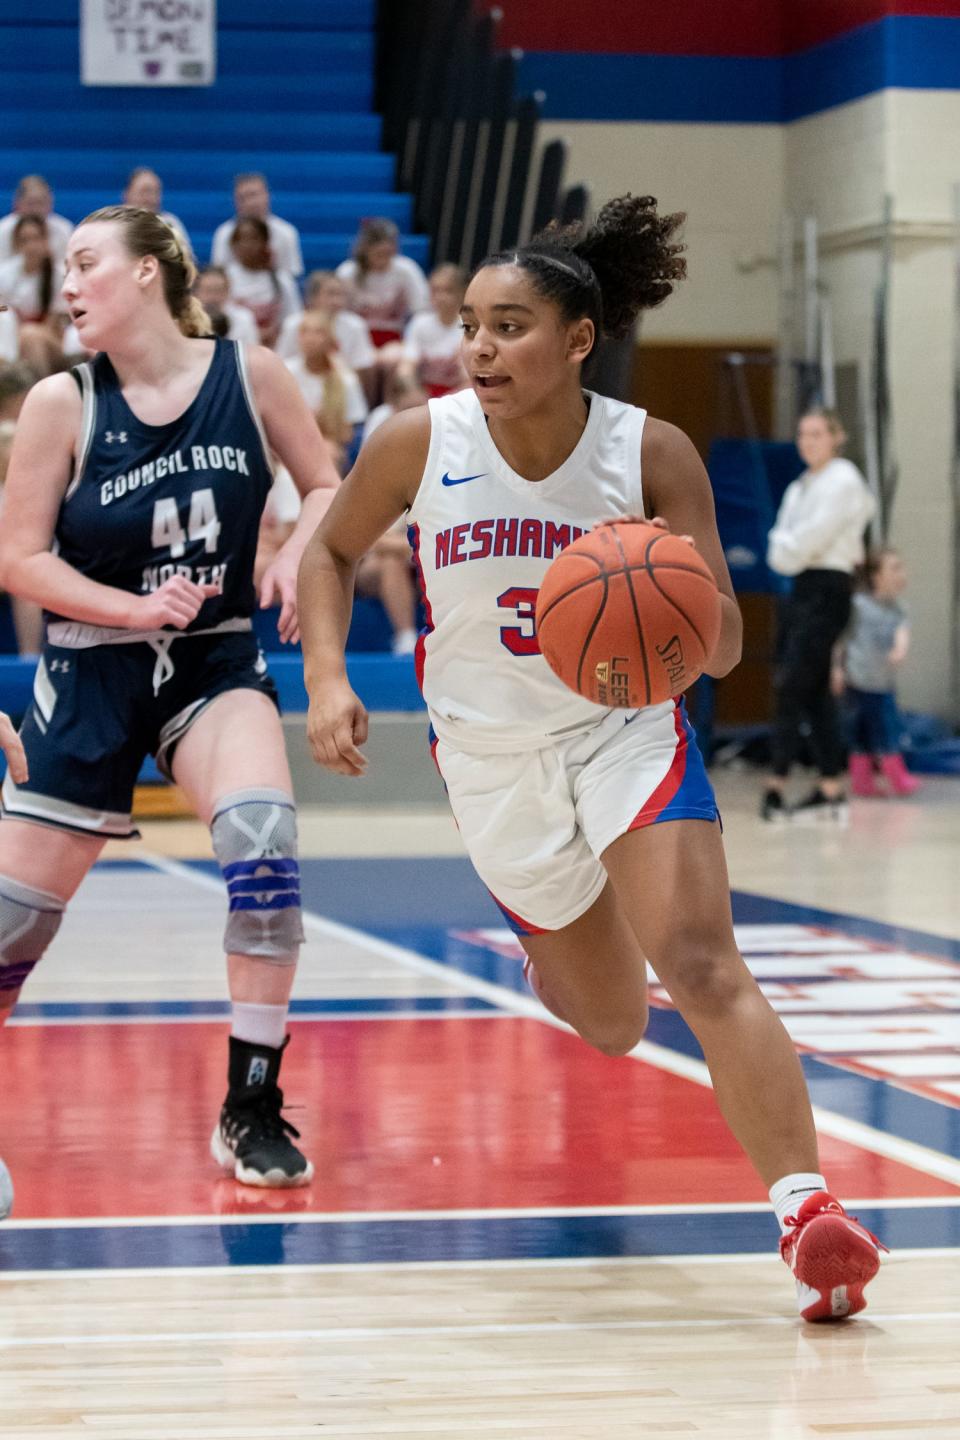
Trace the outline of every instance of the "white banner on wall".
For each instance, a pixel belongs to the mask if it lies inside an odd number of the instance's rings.
[[[81,83],[105,86],[192,86],[213,84],[216,70],[216,0],[81,0]]]

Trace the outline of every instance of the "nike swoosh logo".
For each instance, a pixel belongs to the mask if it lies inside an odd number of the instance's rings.
[[[442,484],[445,486],[452,486],[462,484],[484,476],[487,472],[481,472],[475,475],[470,475],[462,477],[450,477],[448,472],[442,476]]]

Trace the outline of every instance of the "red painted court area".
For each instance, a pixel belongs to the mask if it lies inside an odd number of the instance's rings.
[[[298,1211],[351,1212],[763,1202],[766,1194],[719,1117],[711,1091],[634,1059],[607,1060],[564,1032],[525,1018],[469,1017],[295,1022],[282,1076],[291,1121],[300,1128],[318,1173],[305,1191],[258,1193],[223,1177],[209,1157],[207,1144],[225,1088],[226,1029],[221,1023],[9,1026],[3,1035],[5,1073],[11,1077],[0,1147],[16,1179],[18,1220]],[[851,1197],[956,1196],[959,1188],[841,1141],[822,1137],[822,1162],[834,1190]]]

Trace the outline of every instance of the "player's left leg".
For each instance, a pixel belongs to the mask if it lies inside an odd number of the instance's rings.
[[[725,858],[718,823],[683,818],[632,830],[607,847],[601,858],[642,950],[702,1046],[722,1114],[770,1192],[784,1236],[782,1252],[797,1277],[801,1314],[811,1320],[838,1318],[864,1308],[863,1288],[879,1266],[876,1240],[841,1210],[820,1173],[815,1127],[802,1070],[789,1035],[756,983],[738,951],[734,935]]]
[[[281,1115],[283,1097],[277,1083],[286,1037],[289,1000],[302,938],[296,823],[292,786],[279,716],[270,698],[254,689],[232,689],[214,698],[178,743],[172,762],[173,775],[211,831],[215,851],[227,883],[230,908],[225,937],[233,1015],[228,1075],[230,1087],[211,1144],[214,1157],[244,1183],[261,1186],[293,1186],[308,1183],[314,1168],[291,1141],[299,1134]]]

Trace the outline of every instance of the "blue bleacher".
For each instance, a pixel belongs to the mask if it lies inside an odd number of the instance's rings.
[[[161,141],[132,147],[119,143],[106,149],[83,144],[82,126],[78,121],[75,142],[70,146],[36,145],[12,148],[4,144],[0,150],[0,186],[15,184],[17,178],[43,162],[44,170],[55,190],[60,183],[82,183],[86,188],[111,187],[111,194],[137,164],[147,164],[158,171],[166,187],[206,189],[222,195],[227,214],[232,210],[232,181],[238,170],[263,170],[277,189],[295,190],[301,187],[316,194],[330,187],[342,192],[393,190],[395,167],[394,156],[373,150],[365,151],[321,149],[293,153],[260,147],[213,148],[203,144],[196,149],[171,147]],[[5,123],[0,109],[0,138]]]
[[[217,66],[223,73],[250,77],[250,100],[268,109],[269,89],[262,84],[268,76],[282,77],[287,73],[313,76],[318,87],[322,86],[325,72],[345,68],[369,73],[374,57],[373,29],[335,32],[314,29],[285,30],[281,16],[277,16],[274,29],[232,29],[219,25]],[[31,23],[10,23],[9,16],[0,15],[3,38],[2,70],[14,70],[26,65],[39,74],[61,74],[76,79],[79,65],[79,9],[74,0],[72,24],[46,25]],[[186,87],[175,87],[178,95],[186,94]],[[138,89],[137,95],[153,93]]]
[[[72,156],[92,150],[98,156],[104,148],[134,157],[146,148],[190,154],[201,140],[203,152],[228,150],[233,156],[239,148],[281,147],[286,151],[331,153],[379,151],[382,120],[374,114],[350,113],[266,114],[252,109],[241,115],[228,111],[211,111],[199,116],[188,109],[158,117],[152,107],[147,113],[121,114],[114,110],[86,114],[79,129],[84,143],[79,147],[76,115],[71,110],[46,111],[42,117],[44,145],[54,152],[64,147]],[[36,145],[38,115],[21,106],[18,113],[5,113],[1,141],[6,152]]]
[[[373,85],[371,68],[366,65],[344,67],[325,74],[321,85],[309,76],[284,75],[282,85],[271,82],[270,114],[310,111],[318,116],[329,113],[370,113]],[[71,115],[90,102],[91,88],[81,85],[75,68],[68,73],[13,72],[6,69],[4,56],[0,54],[0,72],[3,76],[3,90],[0,99],[6,113],[28,111],[43,118],[63,112]],[[192,88],[189,92],[189,109],[201,125],[205,115],[224,112],[247,114],[252,103],[258,113],[264,113],[263,106],[250,96],[250,79],[244,74],[219,74],[215,85]],[[97,112],[127,118],[131,108],[129,88],[97,88]],[[153,114],[163,119],[183,113],[182,89],[155,88],[148,93]],[[0,39],[8,34],[0,19]]]
[[[372,214],[388,216],[404,231],[412,224],[412,203],[409,194],[359,191],[322,190],[312,193],[273,186],[272,191],[273,206],[277,214],[285,216],[295,209],[304,230],[352,233],[362,217]],[[193,226],[197,231],[212,230],[225,218],[222,194],[191,186],[166,185],[164,195],[164,206],[177,214],[188,208]],[[70,216],[82,216],[103,204],[103,189],[55,185],[57,209]]]
[[[128,173],[141,164],[156,169],[165,184],[165,205],[184,220],[201,262],[208,258],[213,229],[232,212],[232,179],[238,171],[262,170],[270,181],[275,211],[301,229],[306,268],[332,267],[347,256],[361,218],[383,214],[399,224],[402,251],[426,266],[430,262],[428,238],[411,234],[411,198],[396,191],[396,158],[381,151],[381,118],[372,111],[375,46],[375,0],[285,0],[282,12],[257,0],[230,0],[219,8],[217,79],[212,86],[159,88],[85,87],[79,83],[78,0],[32,0],[30,7],[0,7],[0,208],[22,174],[42,172],[54,188],[58,212],[76,220],[101,205],[118,202]]]

